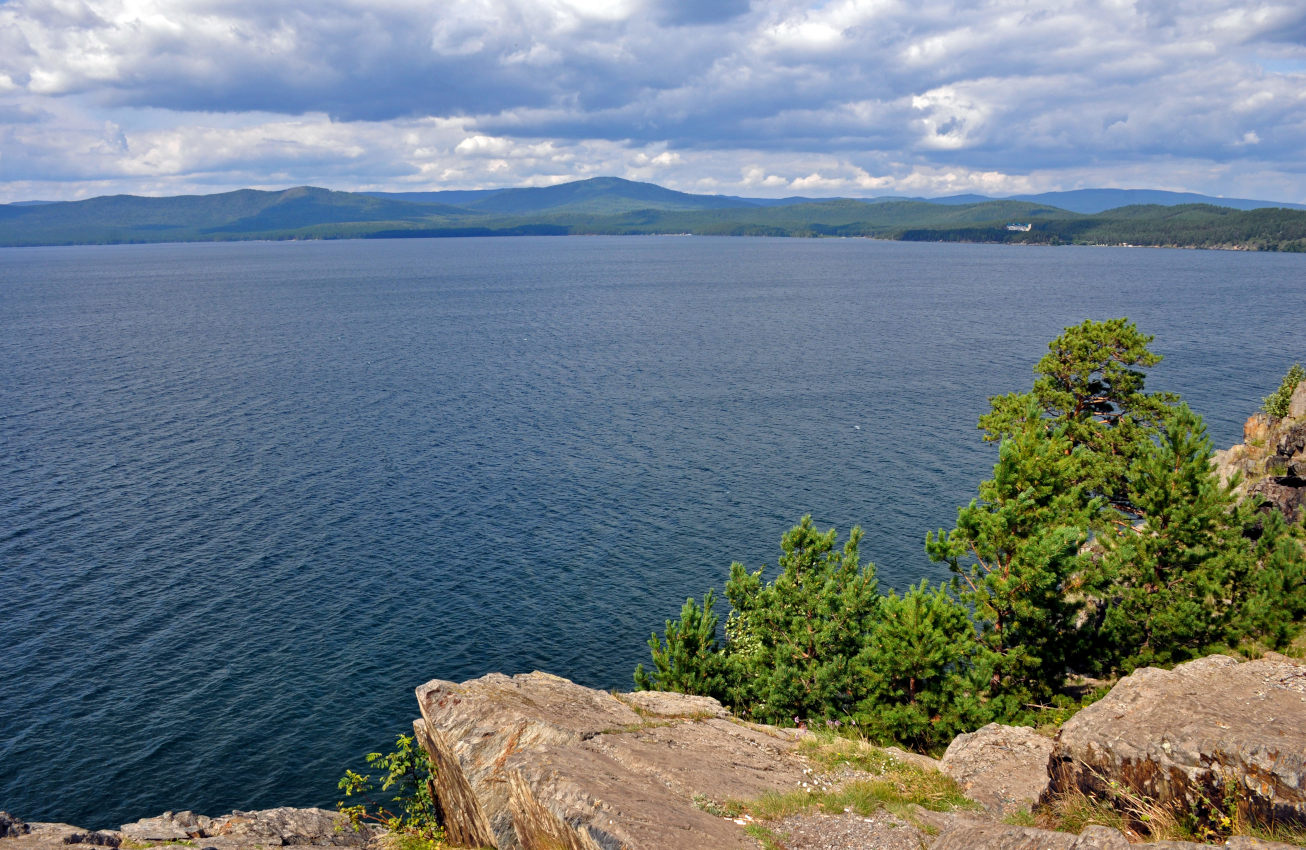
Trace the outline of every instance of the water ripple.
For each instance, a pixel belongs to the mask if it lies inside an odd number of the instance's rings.
[[[1306,325],[1301,257],[1208,252],[1027,249],[822,240],[507,239],[10,249],[0,260],[0,596],[7,604],[0,628],[0,806],[26,817],[108,827],[167,809],[221,811],[285,804],[331,804],[337,776],[406,727],[415,709],[411,688],[428,679],[545,669],[597,687],[625,687],[650,631],[724,577],[729,562],[774,563],[779,535],[807,511],[823,526],[865,526],[864,551],[889,587],[940,574],[920,552],[924,531],[949,523],[994,459],[973,428],[987,396],[1026,387],[1049,338],[1082,318],[1128,315],[1157,337],[1153,385],[1182,392],[1225,445],[1301,350],[1293,334],[1266,333],[1262,317],[1273,314],[1284,329]]]

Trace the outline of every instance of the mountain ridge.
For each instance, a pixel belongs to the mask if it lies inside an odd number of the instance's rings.
[[[881,198],[815,198],[755,199],[685,193],[652,184],[609,176],[542,187],[421,193],[358,193],[303,186],[280,190],[243,189],[216,194],[151,197],[116,195],[73,201],[0,205],[0,247],[149,242],[521,235],[618,234],[663,234],[875,237],[906,240],[1160,245],[1306,251],[1306,211],[1277,207],[1238,208],[1207,203],[1157,204],[1190,196],[1151,190],[1085,190],[1001,199],[967,195],[943,199]],[[1149,201],[1087,213],[1108,200]],[[1064,197],[1072,209],[1051,203]]]

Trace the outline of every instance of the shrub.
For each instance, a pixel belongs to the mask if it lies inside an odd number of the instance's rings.
[[[351,824],[356,828],[367,822],[379,824],[409,845],[413,839],[427,846],[443,846],[444,833],[439,821],[434,791],[434,770],[424,749],[411,736],[401,735],[396,740],[396,749],[389,753],[370,752],[366,757],[367,764],[385,771],[385,776],[378,781],[369,774],[360,774],[348,769],[337,785],[346,797],[360,797],[364,802],[348,805],[343,801],[337,802],[337,808],[348,817]],[[393,795],[384,803],[374,798],[393,789]]]
[[[1306,379],[1306,371],[1300,363],[1294,363],[1287,373],[1276,391],[1264,399],[1263,410],[1272,417],[1281,418],[1288,414],[1290,399],[1297,385]]]

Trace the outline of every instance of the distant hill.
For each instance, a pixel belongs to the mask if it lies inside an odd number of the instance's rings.
[[[426,222],[455,215],[465,218],[466,210],[440,205],[420,205],[310,187],[299,187],[280,191],[241,190],[212,195],[153,198],[125,195],[99,197],[82,201],[0,206],[0,245],[20,245],[176,241],[210,241],[215,239],[288,237],[315,225],[390,222]]]
[[[1085,210],[1115,198],[1179,198],[1179,194],[1124,190],[1090,190],[997,200],[972,195],[943,199],[755,199],[681,193],[652,184],[612,178],[595,178],[551,187],[419,193],[349,193],[304,186],[280,191],[242,190],[211,195],[156,198],[121,195],[69,202],[0,205],[0,246],[256,239],[307,239],[596,234],[664,234],[876,237],[901,240],[1164,245],[1306,251],[1306,211],[1278,208],[1244,210],[1214,204],[1134,204],[1085,214],[1048,201],[1063,198]]]
[[[1007,199],[1040,203],[1083,214],[1094,214],[1126,206],[1145,205],[1174,206],[1192,204],[1205,204],[1243,210],[1266,208],[1280,208],[1306,210],[1306,205],[1291,203],[1232,198],[1221,198],[1196,194],[1144,189],[1082,189],[1078,190],[1011,196]],[[952,204],[971,204],[994,199],[984,196],[968,194],[932,199],[935,203]]]
[[[639,209],[687,210],[732,208],[742,206],[755,206],[753,202],[743,199],[691,194],[672,190],[653,184],[612,177],[599,177],[552,186],[478,191],[460,191],[417,193],[368,193],[374,197],[456,205],[470,210],[502,214],[525,214],[549,212],[578,212],[614,214]]]

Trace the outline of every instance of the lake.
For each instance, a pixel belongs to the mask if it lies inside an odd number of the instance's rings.
[[[808,512],[821,527],[864,527],[863,558],[876,563],[884,589],[944,575],[921,551],[925,532],[949,524],[996,459],[974,426],[990,395],[1026,390],[1048,342],[1071,323],[1127,315],[1156,340],[1148,388],[1178,391],[1205,418],[1218,448],[1240,441],[1241,426],[1294,360],[1306,360],[1306,256],[1223,252],[728,238],[578,237],[155,245],[0,250],[0,681],[0,806],[23,818],[108,827],[170,809],[214,813],[279,805],[334,805],[336,778],[409,727],[420,682],[542,669],[600,688],[628,688],[649,636],[691,596],[722,584],[732,561],[774,564],[781,534]]]

